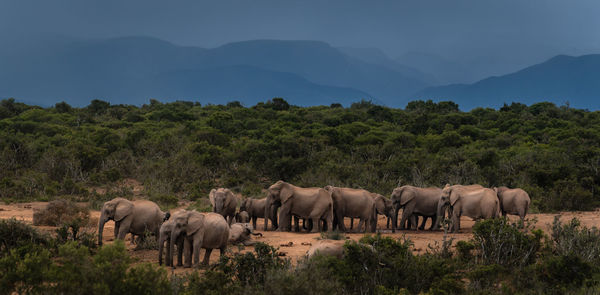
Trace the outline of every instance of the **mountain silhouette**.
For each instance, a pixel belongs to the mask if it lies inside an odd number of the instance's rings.
[[[418,92],[411,97],[416,99],[451,100],[458,103],[462,109],[469,109],[479,106],[500,107],[503,103],[518,102],[530,104],[542,101],[548,101],[560,105],[567,103],[571,106],[579,108],[600,109],[600,54],[593,54],[576,57],[563,55],[556,56],[542,63],[534,65],[513,73],[496,77],[487,78],[472,84],[454,84],[445,86],[431,87]]]
[[[397,106],[405,104],[408,95],[430,85],[418,71],[399,71],[389,67],[367,62],[348,55],[324,42],[306,41],[258,40],[231,43],[212,49],[176,45],[156,38],[135,36],[98,40],[76,40],[64,38],[50,42],[52,46],[38,45],[0,56],[0,61],[4,65],[0,70],[0,97],[14,97],[21,100],[42,105],[51,105],[62,100],[75,105],[85,105],[92,99],[103,99],[115,103],[138,104],[146,102],[151,98],[163,100],[196,99],[202,103],[220,103],[232,100],[238,100],[248,105],[275,97],[282,97],[297,105],[328,104],[335,102],[347,103],[363,99],[370,99],[382,104]]]

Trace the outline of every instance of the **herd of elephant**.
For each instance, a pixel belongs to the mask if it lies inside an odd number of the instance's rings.
[[[107,202],[103,205],[99,221],[98,240],[101,246],[104,224],[111,219],[115,222],[114,233],[116,239],[124,239],[129,232],[140,241],[148,231],[157,237],[159,247],[158,262],[162,264],[163,251],[166,247],[165,265],[175,267],[173,260],[175,245],[177,249],[177,266],[189,267],[198,264],[200,248],[206,249],[203,264],[207,264],[212,250],[217,248],[223,256],[228,244],[252,245],[251,235],[262,235],[253,232],[258,218],[264,218],[264,231],[268,230],[269,220],[274,231],[300,231],[299,221],[303,220],[302,228],[308,231],[328,231],[337,229],[343,232],[348,231],[344,223],[344,218],[359,218],[359,223],[355,231],[376,232],[378,214],[387,217],[387,228],[391,222],[392,232],[398,229],[424,229],[427,219],[431,219],[430,231],[438,229],[446,214],[450,220],[449,230],[456,233],[460,228],[460,217],[464,215],[476,219],[487,219],[509,214],[518,215],[523,221],[530,205],[530,198],[523,189],[495,188],[486,188],[480,185],[447,185],[443,188],[421,188],[408,185],[395,188],[389,198],[362,189],[344,188],[330,186],[306,188],[296,186],[280,180],[269,187],[267,197],[262,199],[247,198],[242,201],[238,212],[238,199],[231,190],[224,188],[210,190],[209,198],[213,209],[212,213],[201,213],[194,210],[179,210],[173,213],[163,212],[155,203],[145,200],[130,201],[122,198],[117,198]],[[403,210],[398,228],[398,211]],[[421,226],[417,225],[421,216]],[[292,229],[292,217],[295,223]]]

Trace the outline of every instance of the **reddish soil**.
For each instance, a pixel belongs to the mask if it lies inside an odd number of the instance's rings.
[[[259,219],[257,232],[263,233],[263,237],[256,237],[256,241],[261,241],[276,247],[294,262],[303,257],[311,245],[320,237],[320,233],[306,233],[262,231],[263,222]],[[414,243],[414,252],[423,253],[428,250],[430,246],[434,247],[442,243],[443,231],[414,231],[410,230],[393,232],[385,228],[386,219],[381,215],[378,222],[378,230],[382,235],[396,238],[407,237]],[[555,216],[560,214],[560,218],[564,223],[575,217],[579,219],[583,225],[590,227],[595,226],[600,228],[600,210],[588,212],[565,212],[558,214],[529,214],[526,219],[536,221],[535,226],[547,232]],[[33,210],[45,208],[46,202],[35,202],[33,203],[20,203],[5,205],[0,203],[0,219],[14,218],[32,224]],[[157,250],[142,250],[134,251],[135,246],[130,243],[131,236],[126,236],[126,244],[132,256],[142,262],[157,262]],[[471,229],[474,223],[470,218],[465,217],[461,218],[461,233],[447,235],[455,241],[468,240],[471,236]],[[113,230],[114,222],[109,222],[105,226],[103,241],[108,244],[114,240]],[[92,210],[90,225],[87,230],[95,232],[100,212]],[[231,246],[228,251],[237,252],[241,250],[242,252],[251,251],[252,247],[245,247]],[[348,233],[344,235],[350,239],[357,240],[362,237],[364,233]],[[216,249],[211,256],[211,263],[217,261],[220,252]],[[55,227],[41,226],[40,230],[53,231]],[[174,273],[179,273],[187,271],[179,267]],[[518,220],[517,216],[511,216],[511,220]],[[349,219],[345,219],[348,227],[349,227]],[[203,255],[202,251],[201,260]]]

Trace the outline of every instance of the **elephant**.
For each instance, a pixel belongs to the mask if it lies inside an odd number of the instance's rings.
[[[249,223],[237,223],[230,226],[229,236],[228,240],[230,244],[242,244],[245,246],[255,245],[255,241],[252,241],[250,235],[259,236],[263,237],[261,233],[254,233],[252,225]]]
[[[102,236],[105,223],[111,220],[115,220],[115,225],[114,230],[115,238],[123,240],[128,233],[143,237],[146,231],[153,233],[158,238],[161,224],[170,218],[170,213],[161,211],[157,204],[153,202],[145,200],[140,200],[132,201],[122,198],[116,198],[109,201],[105,202],[101,210],[101,214],[98,227],[98,244],[102,246]]]
[[[240,204],[240,211],[244,211],[248,212],[249,217],[252,221],[252,225],[256,230],[257,226],[256,224],[257,222],[257,218],[265,218],[265,210],[266,198],[260,199],[247,198]],[[278,222],[274,222],[275,226]],[[266,225],[266,220],[265,223]]]
[[[236,213],[235,217],[236,223],[249,223],[250,219],[248,212],[244,211],[239,211],[241,212]]]
[[[394,215],[393,202],[389,199],[385,197],[382,195],[375,193],[370,193],[371,197],[374,199],[377,211],[377,214],[379,214],[383,215],[387,217],[386,228],[390,228],[390,222],[391,222]]]
[[[331,256],[336,257],[340,259],[343,258],[345,251],[344,245],[346,241],[338,240],[321,240],[316,243],[309,248],[306,255],[308,259],[310,259],[315,256],[318,255]]]
[[[209,198],[212,206],[213,206],[213,212],[220,214],[227,220],[229,226],[232,224],[235,216],[238,201],[236,197],[231,190],[224,188],[220,188],[216,189],[212,189],[209,194]]]
[[[172,231],[175,226],[175,219],[181,215],[186,214],[187,210],[181,210],[172,214],[172,218],[164,222],[163,223],[160,228],[160,232],[158,242],[159,250],[158,257],[159,265],[162,265],[162,261],[164,246],[167,242],[166,250],[165,261],[166,266],[172,266],[172,257],[169,245]],[[178,257],[177,266],[182,266],[182,258],[184,250],[184,247],[190,247],[189,243],[184,243],[185,238],[183,236],[179,236],[176,242],[178,253]]]
[[[519,188],[513,189],[503,186],[502,187],[494,188],[497,194],[500,204],[500,210],[503,216],[505,216],[508,214],[514,215],[518,215],[523,222],[528,210],[529,206],[531,202],[530,198],[527,192]]]
[[[460,229],[460,218],[463,214],[476,220],[481,218],[485,219],[498,217],[500,213],[500,207],[498,198],[495,191],[491,189],[474,186],[451,185],[446,185],[443,190],[438,205],[438,221],[442,218],[444,209],[447,205],[450,209],[452,224],[450,230],[452,232],[458,232]]]
[[[394,189],[391,195],[391,200],[393,204],[393,208],[394,214],[392,218],[392,232],[395,232],[397,225],[398,213],[399,209],[403,208],[403,210],[399,229],[404,229],[407,221],[410,221],[412,226],[417,227],[418,220],[417,216],[423,216],[423,221],[419,229],[424,230],[426,222],[428,218],[432,218],[432,224],[429,230],[437,228],[437,207],[442,191],[441,189],[435,187],[423,188],[407,185],[405,185]]]
[[[184,267],[192,267],[192,253],[193,255],[193,266],[198,265],[199,259],[199,253],[201,248],[205,248],[205,255],[202,264],[208,265],[211,253],[213,249],[220,249],[220,255],[223,256],[226,250],[229,237],[229,227],[222,215],[215,213],[200,213],[196,211],[186,211],[186,213],[178,216],[174,220],[175,225],[172,231],[169,245],[170,249],[169,251],[172,256],[175,242],[181,235],[186,239],[186,243],[190,243],[192,246],[187,248]]]
[[[291,230],[291,217],[295,215],[301,218],[312,219],[313,224],[316,224],[319,232],[323,227],[319,221],[324,219],[328,230],[332,230],[333,216],[333,201],[330,193],[324,189],[316,187],[312,188],[304,188],[298,187],[280,180],[268,188],[269,194],[265,206],[265,216],[269,215],[269,209],[275,207],[271,205],[278,203],[282,205],[279,214],[279,224],[278,231]]]
[[[375,232],[377,223],[377,213],[374,199],[372,198],[371,193],[363,189],[341,188],[328,185],[323,188],[330,192],[333,200],[333,205],[335,218],[337,221],[337,225],[341,231],[347,231],[344,222],[344,217],[360,218],[360,221],[356,231],[361,231],[364,223],[364,233],[368,230],[371,232]]]

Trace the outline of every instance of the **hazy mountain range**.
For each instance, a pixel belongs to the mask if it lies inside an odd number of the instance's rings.
[[[63,100],[77,106],[87,105],[91,99],[103,99],[113,103],[142,104],[153,98],[164,101],[189,100],[217,104],[237,100],[248,106],[275,97],[282,97],[296,105],[328,105],[335,102],[346,104],[363,99],[390,106],[404,107],[408,101],[416,99],[454,100],[464,109],[480,106],[497,106],[505,102],[517,101],[529,103],[540,101],[550,101],[560,104],[568,101],[574,106],[597,109],[596,99],[600,93],[600,55],[591,55],[576,57],[558,56],[548,61],[508,75],[483,79],[472,84],[441,85],[455,82],[477,80],[469,68],[433,55],[409,53],[394,59],[375,48],[337,48],[323,42],[303,41],[257,40],[231,43],[212,49],[176,45],[151,37],[123,37],[103,40],[84,40],[64,38],[53,38],[35,42],[25,42],[0,49],[0,97],[14,97],[25,102],[47,106]]]

